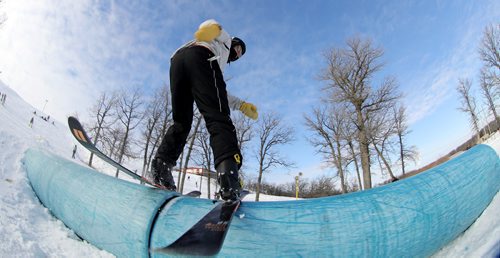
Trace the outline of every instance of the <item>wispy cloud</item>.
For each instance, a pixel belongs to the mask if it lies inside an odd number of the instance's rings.
[[[488,22],[484,13],[476,13],[462,22],[463,26],[459,28],[449,28],[455,32],[456,40],[449,40],[450,45],[447,48],[447,52],[437,62],[428,56],[423,56],[421,60],[421,64],[427,64],[426,69],[417,73],[423,76],[418,76],[412,79],[409,86],[409,90],[406,95],[407,104],[410,116],[409,119],[410,124],[416,123],[431,114],[448,100],[450,100],[458,106],[458,100],[455,88],[458,83],[459,78],[475,78],[481,65],[477,53],[478,46],[482,33],[482,29]]]

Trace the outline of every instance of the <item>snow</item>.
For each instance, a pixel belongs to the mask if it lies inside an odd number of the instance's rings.
[[[44,148],[64,157],[71,159],[72,150],[76,142],[70,134],[66,124],[51,120],[47,121],[40,119],[41,111],[34,108],[23,100],[13,91],[0,81],[0,93],[8,95],[4,106],[0,105],[0,243],[0,257],[112,257],[114,256],[81,240],[60,221],[53,217],[47,209],[40,204],[30,186],[21,162],[24,152],[31,147]],[[500,197],[498,193],[490,205],[470,228],[455,240],[434,255],[436,257],[492,257],[500,252]],[[197,181],[199,177],[191,175],[189,181],[186,177],[185,192],[197,189]],[[500,153],[500,133],[485,142]],[[84,163],[88,158],[88,153],[79,145],[76,162]],[[260,195],[260,201],[272,201],[293,200],[293,198]],[[114,174],[114,170],[97,161],[95,166],[109,174]],[[28,127],[31,117],[35,117],[33,128]],[[251,194],[245,198],[250,201],[255,200],[255,195]],[[134,181],[123,174],[122,179]],[[202,197],[206,197],[206,193],[202,193]],[[37,115],[32,114],[36,110]]]

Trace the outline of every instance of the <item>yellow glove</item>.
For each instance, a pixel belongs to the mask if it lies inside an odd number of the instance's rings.
[[[199,41],[203,41],[208,42],[213,40],[221,34],[222,27],[214,20],[209,20],[204,22],[200,25],[198,30],[196,31],[194,35],[196,40]]]
[[[257,107],[251,103],[243,102],[240,107],[239,110],[245,115],[254,120],[257,120],[258,116]]]

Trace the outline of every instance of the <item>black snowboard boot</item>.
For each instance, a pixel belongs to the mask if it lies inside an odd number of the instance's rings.
[[[171,191],[176,191],[176,188],[172,173],[173,164],[170,164],[157,157],[153,160],[152,165],[152,171],[154,183],[162,186]]]
[[[238,164],[232,157],[221,162],[216,168],[219,175],[220,189],[220,195],[223,200],[228,201],[234,201],[239,199],[241,187],[238,175]]]

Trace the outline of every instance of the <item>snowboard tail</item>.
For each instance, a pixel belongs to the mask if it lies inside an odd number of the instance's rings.
[[[130,176],[144,183],[161,189],[166,189],[163,186],[156,184],[152,181],[130,170],[119,163],[115,161],[105,154],[100,151],[91,141],[86,132],[81,124],[77,119],[73,117],[68,117],[68,124],[71,132],[78,142],[87,149],[94,154],[99,157],[107,163]],[[185,195],[193,197],[197,197],[201,195],[201,191],[193,191]]]

